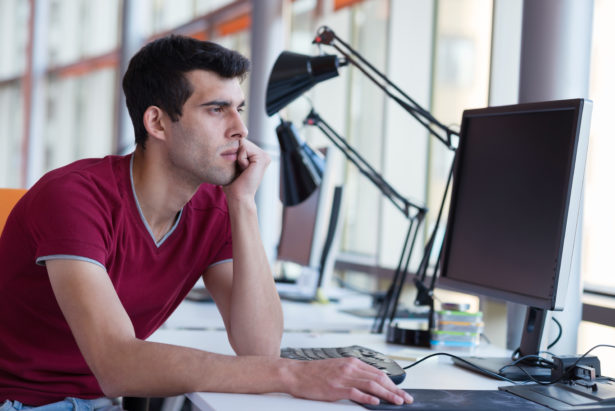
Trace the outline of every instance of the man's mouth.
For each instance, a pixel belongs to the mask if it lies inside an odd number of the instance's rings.
[[[237,157],[238,149],[234,148],[225,151],[221,153],[221,156],[229,160],[236,161],[237,159]]]

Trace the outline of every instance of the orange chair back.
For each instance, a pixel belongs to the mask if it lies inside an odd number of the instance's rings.
[[[0,234],[4,227],[6,221],[11,211],[14,206],[22,196],[26,193],[27,189],[18,189],[0,188]]]

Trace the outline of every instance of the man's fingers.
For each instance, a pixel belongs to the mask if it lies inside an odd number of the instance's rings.
[[[355,358],[345,358],[343,359],[333,359],[310,362],[292,362],[291,365],[301,367],[301,379],[305,379],[303,384],[298,384],[301,388],[297,390],[291,388],[291,394],[305,398],[335,401],[342,399],[348,399],[365,404],[379,404],[380,400],[385,400],[393,404],[411,403],[413,400],[411,396],[396,386],[384,372]],[[308,380],[311,384],[304,384]]]
[[[397,404],[410,403],[414,400],[410,395],[403,390],[397,387],[385,373],[372,366],[362,363],[359,370],[358,368],[355,372],[355,376],[363,380],[365,385],[359,386],[360,389],[392,403]]]
[[[348,387],[356,389],[361,395],[351,390],[352,397],[348,397],[357,402],[373,404],[377,404],[379,402],[372,402],[377,398],[383,399],[391,403],[400,405],[404,403],[411,403],[413,400],[411,396],[401,389],[396,386],[384,372],[357,359],[351,359],[345,366],[345,373],[348,379]]]
[[[380,403],[380,399],[377,397],[364,392],[356,388],[350,388],[347,393],[344,397],[356,402],[363,404],[368,404],[377,405]]]
[[[249,165],[248,152],[245,145],[244,144],[240,144],[239,149],[237,155],[237,162],[239,166],[240,166],[242,170],[245,170],[248,166]]]
[[[373,380],[368,380],[370,381],[365,381],[364,385],[360,388],[364,391],[373,395],[394,404],[400,405],[406,402],[404,397],[397,394],[397,389],[393,391]]]

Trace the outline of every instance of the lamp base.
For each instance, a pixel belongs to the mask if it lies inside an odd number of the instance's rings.
[[[405,328],[401,327],[396,323],[388,325],[386,340],[389,343],[430,348],[431,332],[428,330],[422,330]]]

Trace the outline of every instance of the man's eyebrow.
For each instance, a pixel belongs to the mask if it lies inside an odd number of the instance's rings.
[[[212,101],[201,103],[200,106],[229,106],[231,105],[229,101],[219,100],[212,100]]]
[[[227,107],[231,106],[231,102],[230,101],[222,100],[213,100],[203,103],[201,103],[200,106],[214,106]],[[245,100],[238,105],[238,108],[244,107],[246,103],[245,104]]]

